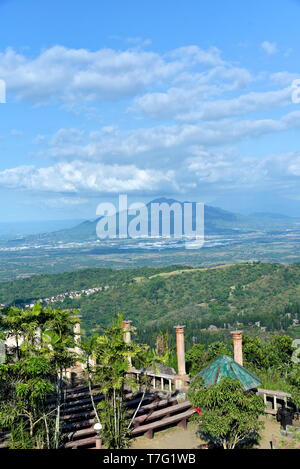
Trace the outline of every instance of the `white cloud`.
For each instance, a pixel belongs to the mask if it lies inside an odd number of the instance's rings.
[[[227,147],[246,139],[257,139],[263,136],[300,128],[300,111],[287,112],[279,118],[277,113],[260,119],[246,115],[252,112],[271,110],[291,105],[291,82],[299,76],[285,72],[253,75],[250,71],[222,59],[220,50],[213,48],[204,50],[196,46],[181,47],[164,54],[143,51],[139,48],[124,50],[102,49],[93,52],[85,49],[70,49],[56,45],[34,57],[18,54],[10,48],[0,55],[0,76],[5,78],[11,96],[37,104],[58,102],[65,109],[76,109],[80,114],[86,105],[88,111],[101,113],[101,118],[97,118],[98,126],[77,128],[72,124],[47,135],[39,135],[31,142],[39,145],[37,156],[51,159],[46,168],[30,165],[20,166],[0,172],[0,186],[52,193],[59,204],[83,204],[90,194],[127,192],[170,193],[198,190],[204,187],[222,188],[239,187],[253,187],[274,182],[279,185],[297,181],[300,175],[300,154],[275,155],[261,158],[244,158],[237,150]],[[133,98],[117,104],[88,109],[91,101],[121,100],[125,98]],[[277,45],[266,41],[263,49],[268,53],[275,53]],[[160,125],[150,124],[146,119],[157,119]],[[138,45],[138,37],[131,41]],[[256,91],[248,90],[252,84]],[[274,89],[274,83],[281,88]]]
[[[263,49],[267,54],[271,55],[273,55],[278,52],[277,44],[274,42],[265,41],[261,43],[262,50]]]
[[[291,152],[283,154],[268,155],[262,158],[252,157],[243,157],[235,150],[228,151],[210,152],[194,149],[195,156],[188,158],[185,163],[189,172],[188,179],[192,179],[192,174],[196,175],[198,182],[198,186],[205,184],[215,188],[217,190],[221,189],[244,188],[261,188],[274,190],[275,188],[284,192],[287,188],[294,189],[298,192],[300,172],[300,152]]]
[[[220,65],[224,65],[225,63],[221,58],[221,52],[218,48],[214,47],[209,48],[207,51],[200,48],[194,45],[191,45],[178,48],[170,52],[169,55],[172,58],[179,59],[179,61],[187,64],[188,65],[192,65],[201,64],[212,67]]]
[[[166,94],[160,93],[146,95],[136,100],[137,108],[149,117],[158,119],[160,116],[165,117],[169,117],[173,116],[173,119],[186,122],[193,122],[201,120],[215,120],[239,115],[261,110],[268,110],[292,104],[291,99],[292,88],[288,87],[277,91],[257,92],[253,92],[242,95],[236,98],[224,100],[214,100],[208,101],[204,99],[201,101],[198,90],[186,90],[170,89]],[[207,98],[205,95],[205,88],[203,88],[203,98]]]
[[[86,49],[71,49],[61,46],[55,46],[42,52],[37,57],[31,58],[17,53],[11,48],[0,54],[0,75],[7,83],[8,93],[12,93],[20,100],[28,100],[36,104],[43,104],[55,101],[71,102],[82,101],[113,100],[133,96],[143,91],[151,84],[157,84],[173,77],[179,73],[196,65],[213,66],[223,63],[217,50],[213,48],[207,51],[203,50],[196,46],[191,46],[177,49],[166,55],[140,50],[131,50],[119,51],[111,49],[100,49],[96,51],[90,51]]]
[[[288,86],[292,84],[293,80],[298,79],[300,78],[300,74],[292,73],[285,71],[283,72],[279,72],[271,74],[270,77],[273,82],[280,86]]]
[[[189,112],[193,112],[206,103],[208,107],[212,102],[207,100],[225,92],[238,90],[247,86],[250,82],[254,80],[250,72],[242,68],[219,66],[213,68],[206,72],[178,76],[176,81],[182,86],[172,87],[164,92],[158,92],[148,93],[142,96],[135,98],[134,104],[131,110],[140,112],[144,115],[153,119],[176,118],[180,113]]]
[[[287,113],[278,119],[247,119],[241,120],[225,119],[217,121],[210,121],[193,124],[183,124],[165,125],[135,129],[125,131],[114,127],[103,129],[82,137],[84,143],[77,143],[73,141],[65,142],[60,142],[56,145],[51,145],[39,153],[40,156],[65,160],[74,158],[91,161],[125,164],[129,164],[138,157],[146,164],[158,167],[183,158],[189,154],[189,147],[196,145],[207,147],[236,143],[246,138],[255,138],[292,129],[298,129],[300,125],[300,111]],[[285,100],[285,92],[280,98]],[[272,101],[273,96],[267,98]]]
[[[51,146],[52,145],[62,145],[72,143],[79,143],[81,140],[83,135],[83,131],[74,128],[68,129],[64,129],[62,128],[57,131],[52,137],[50,141]]]
[[[133,165],[109,165],[86,163],[79,161],[73,161],[69,163],[59,163],[53,166],[43,168],[39,168],[34,166],[22,166],[5,170],[0,172],[0,186],[16,189],[24,189],[64,193],[78,193],[78,191],[92,193],[112,193],[125,191],[127,192],[147,190],[148,191],[157,191],[159,188],[178,189],[174,180],[174,174],[171,170],[164,172],[151,169],[147,170],[138,168]]]
[[[59,163],[42,169],[34,166],[22,166],[0,172],[0,187],[52,194],[58,196],[48,199],[53,206],[81,205],[87,203],[89,196],[122,193],[162,194],[171,193],[175,194],[192,193],[198,194],[202,189],[216,191],[251,188],[278,190],[284,193],[288,188],[296,194],[299,186],[300,168],[300,152],[293,152],[275,155],[268,155],[260,158],[254,157],[244,157],[234,148],[205,150],[195,144],[190,149],[189,155],[181,160],[172,162],[167,169],[145,169],[132,165],[106,165],[75,160],[68,163]]]

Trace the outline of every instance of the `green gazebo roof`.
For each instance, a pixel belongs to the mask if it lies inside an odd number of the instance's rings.
[[[208,366],[198,373],[203,377],[204,381],[207,386],[210,386],[219,382],[222,377],[228,377],[239,380],[243,387],[245,391],[256,388],[261,384],[258,377],[242,366],[237,363],[230,357],[226,355],[221,355]]]

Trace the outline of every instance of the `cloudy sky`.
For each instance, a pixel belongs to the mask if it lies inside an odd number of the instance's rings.
[[[147,201],[159,196],[198,201],[243,213],[268,211],[300,216],[300,104],[292,101],[293,81],[300,78],[300,3],[296,0],[141,0],[42,0],[0,0],[0,78],[6,82],[6,103],[0,104],[0,221],[95,217],[96,205],[102,201],[114,201],[119,193],[126,194],[133,200]]]

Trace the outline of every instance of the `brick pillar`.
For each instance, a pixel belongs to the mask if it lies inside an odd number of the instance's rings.
[[[125,320],[122,322],[122,326],[124,334],[124,341],[126,344],[130,344],[131,342],[131,329],[132,321]],[[128,357],[128,359],[130,367],[132,367],[132,362],[131,357]]]
[[[184,375],[186,375],[185,358],[185,353],[184,334],[184,330],[185,326],[175,326],[176,336],[177,361],[178,365],[178,374],[179,376]]]
[[[175,379],[175,385],[177,389],[184,389],[186,386],[186,382],[188,377],[186,373],[185,354],[184,334],[184,330],[185,326],[175,326],[176,336],[177,364],[178,362],[178,374]]]
[[[232,331],[231,334],[233,339],[234,355],[234,361],[242,366],[243,366],[243,360],[242,341],[242,331]]]

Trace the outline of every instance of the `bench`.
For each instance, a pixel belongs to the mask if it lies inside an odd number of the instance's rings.
[[[170,406],[160,410],[153,410],[152,413],[140,416],[135,418],[133,422],[134,427],[137,427],[142,424],[146,421],[158,420],[165,417],[169,417],[173,414],[179,413],[187,410],[191,408],[191,403],[187,401],[185,401],[185,402]]]
[[[179,414],[174,415],[145,425],[138,426],[132,430],[132,436],[135,436],[143,434],[151,440],[154,436],[154,431],[158,430],[158,429],[176,424],[182,428],[186,429],[187,425],[187,420],[194,414],[195,410],[191,408],[186,411]]]
[[[90,397],[89,389],[87,388],[86,390],[82,391],[73,392],[67,391],[62,391],[62,395],[64,395],[64,400],[65,402],[69,402],[75,399],[86,398]],[[92,391],[93,395],[99,395],[99,391],[96,390],[100,388],[100,386],[93,386]],[[49,404],[58,402],[57,401],[57,397],[50,397],[47,401]]]
[[[91,438],[86,438],[81,440],[73,441],[66,443],[64,447],[67,449],[75,449],[88,446],[95,445],[96,439],[96,437],[89,437]]]
[[[149,404],[142,405],[139,409],[137,415],[140,415],[144,413],[151,412],[151,410],[161,409],[170,405],[174,405],[179,403],[175,397],[171,397],[170,399],[165,399],[156,402],[152,402]],[[65,422],[74,420],[78,421],[81,417],[84,421],[96,416],[94,410],[88,410],[85,412],[78,412],[78,413],[62,415],[62,420]],[[129,414],[130,417],[134,414],[135,410],[131,410]],[[84,407],[80,406],[80,410]],[[67,426],[67,424],[63,427]]]
[[[67,415],[65,416],[65,420],[71,420],[78,419],[70,423],[65,424],[62,428],[62,432],[67,433],[67,438],[73,440],[81,436],[85,435],[94,434],[96,433],[93,428],[94,418],[95,414],[94,410],[89,412]],[[138,399],[133,399],[126,402],[126,406],[136,405],[140,402],[140,398]],[[153,395],[146,395],[143,400],[147,402],[149,399],[153,399]]]
[[[85,400],[77,402],[77,405],[74,407],[63,408],[61,411],[61,416],[62,420],[74,420],[81,417],[85,418],[94,417],[95,413],[93,409],[92,403],[90,399]],[[127,407],[134,407],[140,403],[141,398],[131,399],[126,401],[125,403]],[[145,395],[143,402],[151,402],[155,399],[152,395]],[[94,401],[97,402],[103,400],[104,396],[94,397]],[[88,401],[88,403],[84,404],[85,401]],[[84,410],[85,408],[85,412],[79,412]]]
[[[135,418],[133,422],[133,426],[137,426],[145,420],[147,419],[151,420],[166,416],[169,416],[173,413],[179,412],[188,408],[191,407],[191,404],[187,402],[177,405],[177,400],[175,399],[169,400],[171,401],[165,400],[155,403],[149,404],[145,406],[146,410],[152,410],[152,414],[145,414]],[[83,429],[87,430],[92,429],[93,431],[94,418],[87,418],[90,417],[94,417],[96,412],[92,412],[83,414],[75,414],[75,417],[85,417],[81,420],[78,419],[78,421],[66,424],[62,428],[62,432],[67,433],[69,439],[78,437],[85,433],[82,432]],[[162,407],[164,407],[169,404],[169,406],[164,409],[158,410]]]
[[[181,412],[171,417],[166,413],[171,411],[174,407],[174,412],[179,411],[191,406],[190,402],[185,402],[171,407],[154,413],[159,413],[161,417],[166,417],[149,425],[138,426],[133,430],[132,434],[134,434],[137,429],[141,433],[145,433],[149,438],[153,438],[153,432],[159,428],[163,426],[167,426],[174,423],[178,423],[181,427],[186,428],[187,423],[187,419],[194,413],[194,409],[190,408],[184,412]],[[73,447],[78,446],[80,442],[88,439],[90,442],[90,438],[95,438],[97,434],[92,425],[88,428],[76,430],[66,435],[71,441],[65,444],[65,448]],[[152,413],[150,417],[154,419],[158,417],[153,414]],[[82,437],[90,437],[83,440],[82,441]],[[74,445],[70,445],[70,443],[74,443]]]
[[[155,410],[169,406],[175,405],[178,404],[177,398],[173,397],[172,398],[155,401],[149,404],[143,405],[142,405],[137,413],[137,416],[143,414],[150,412],[153,410]],[[133,416],[135,411],[132,411],[129,415],[129,416]]]
[[[71,403],[66,405],[62,404],[62,409],[60,414],[65,415],[69,413],[79,411],[85,408],[86,409],[92,408],[92,402],[90,396],[89,398],[80,400],[79,401],[75,401]],[[94,402],[99,402],[104,399],[103,395],[98,395],[94,396],[93,395]]]
[[[92,419],[77,421],[78,422],[68,424],[63,426],[62,428],[62,432],[70,432],[74,430],[74,431],[78,429],[89,427],[89,426],[94,425],[95,421],[94,418],[90,418]]]
[[[91,436],[96,437],[97,433],[92,426],[92,427],[87,428],[75,431],[66,435],[67,436],[69,440],[71,440],[75,442],[77,439],[79,442],[81,437]],[[65,447],[68,447],[66,446],[70,443],[66,443]]]

